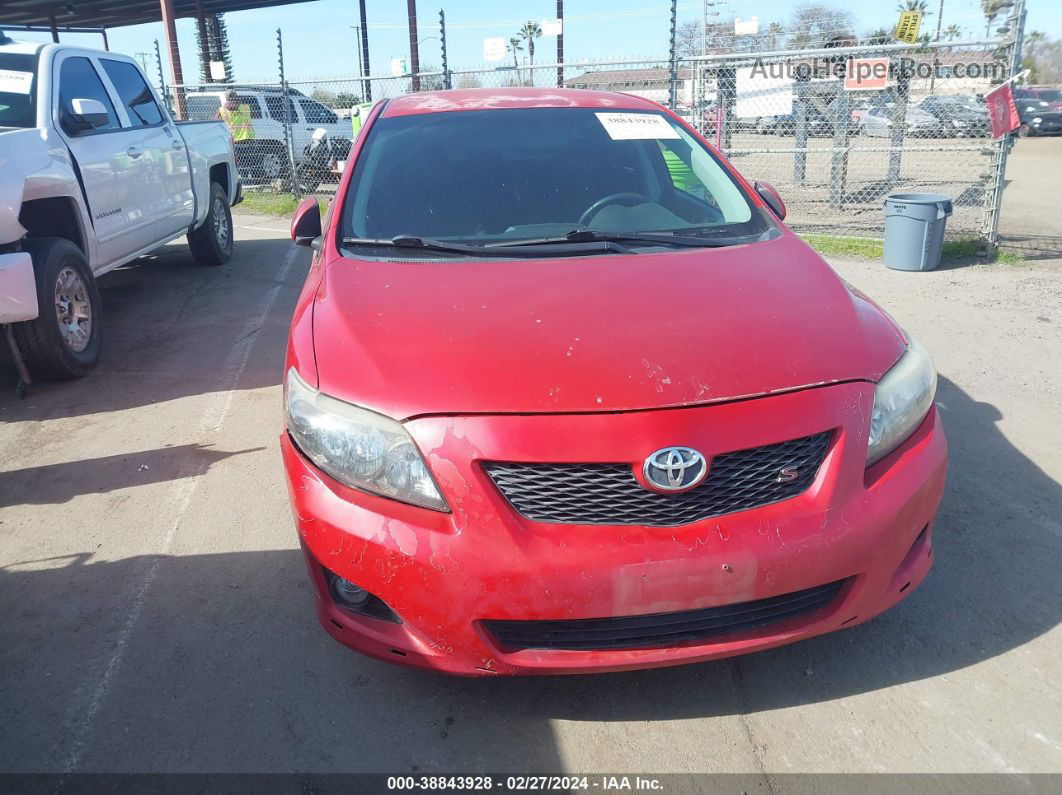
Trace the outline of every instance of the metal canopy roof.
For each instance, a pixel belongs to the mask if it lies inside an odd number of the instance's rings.
[[[92,26],[109,28],[161,21],[160,0],[75,0],[71,2],[57,2],[53,0],[0,0],[0,21],[8,25],[23,24],[49,26],[53,20],[59,28]],[[201,0],[205,14],[222,13],[292,4],[309,0]],[[195,17],[197,0],[172,0],[176,17]]]

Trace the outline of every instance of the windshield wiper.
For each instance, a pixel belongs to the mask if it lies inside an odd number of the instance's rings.
[[[615,243],[632,242],[640,242],[681,247],[723,247],[735,244],[732,240],[710,239],[670,234],[630,232],[632,233],[612,232],[588,229],[576,230],[569,231],[564,237],[553,237],[534,239],[524,239],[488,244],[486,248],[503,248],[593,242],[611,242]]]
[[[523,240],[504,244],[504,252],[498,251],[499,245],[476,245],[443,241],[411,235],[400,235],[390,239],[379,239],[344,237],[342,241],[345,246],[387,247],[453,253],[481,257],[498,257],[531,256],[540,257],[605,253],[630,253],[630,251],[609,238],[571,239],[563,238],[547,241],[531,241],[526,247]],[[538,248],[546,242],[558,244],[547,248]]]

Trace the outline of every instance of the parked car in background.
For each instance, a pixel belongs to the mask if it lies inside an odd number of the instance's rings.
[[[991,129],[986,107],[982,106],[977,110],[967,98],[937,95],[923,97],[917,104],[917,108],[939,120],[946,134],[950,125],[952,137],[986,137],[990,135]]]
[[[907,106],[905,114],[905,135],[915,137],[945,138],[954,136],[954,128],[946,124],[932,114],[912,103]],[[872,106],[862,118],[860,122],[863,134],[873,137],[890,137],[892,133],[894,107],[893,102]]]
[[[95,278],[184,234],[197,261],[218,266],[230,258],[233,247],[230,207],[241,195],[230,136],[223,123],[174,123],[133,59],[120,54],[54,44],[18,43],[0,37],[0,325],[10,324],[11,336],[32,378],[63,379],[85,375],[98,360],[101,342],[101,308]]]
[[[797,126],[797,116],[793,113],[766,117],[761,117],[756,125],[756,131],[763,135],[795,136]],[[833,135],[833,122],[820,112],[808,111],[805,118],[806,129],[808,137],[827,137]]]
[[[384,660],[465,675],[570,673],[668,666],[757,651],[859,624],[912,593],[931,567],[934,519],[944,486],[947,447],[934,401],[936,374],[926,351],[866,296],[843,282],[821,257],[784,225],[785,203],[769,184],[749,183],[678,117],[650,100],[624,94],[555,88],[504,88],[411,94],[384,101],[367,126],[325,221],[315,197],[302,202],[291,224],[293,242],[314,248],[314,260],[292,318],[286,358],[281,451],[294,518],[322,627],[344,645]]]
[[[1017,131],[1018,137],[1030,137],[1038,135],[1053,135],[1062,134],[1062,90],[1031,87],[1016,89],[1013,94],[1021,125]]]
[[[247,180],[265,180],[284,179],[290,177],[290,160],[284,129],[289,120],[292,127],[293,154],[297,165],[305,158],[316,130],[323,129],[337,152],[341,150],[349,151],[353,133],[350,120],[342,118],[331,108],[290,88],[286,100],[282,89],[266,87],[235,87],[219,86],[217,90],[199,90],[187,92],[186,99],[189,117],[196,120],[213,120],[217,118],[228,91],[234,91],[237,105],[246,106],[250,114],[253,139],[239,143],[239,166]]]

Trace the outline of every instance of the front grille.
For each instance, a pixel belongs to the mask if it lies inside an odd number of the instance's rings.
[[[562,464],[491,462],[484,467],[503,495],[520,514],[531,520],[546,523],[673,526],[758,507],[791,498],[805,491],[813,481],[829,445],[830,431],[802,438],[716,456],[711,460],[709,474],[703,482],[692,490],[677,494],[667,494],[649,491],[637,482],[629,465],[608,463]],[[799,474],[789,482],[778,482],[781,468],[795,468]]]
[[[838,594],[846,580],[840,580],[829,584],[759,600],[687,611],[627,617],[568,620],[518,621],[484,620],[485,626],[500,644],[510,650],[535,649],[576,651],[668,647],[705,640],[765,626],[811,613],[828,605]]]

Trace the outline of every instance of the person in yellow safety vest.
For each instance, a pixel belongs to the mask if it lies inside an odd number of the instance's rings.
[[[226,92],[224,104],[218,110],[217,119],[224,121],[229,128],[234,142],[237,143],[254,139],[254,131],[251,119],[251,113],[249,105],[245,103],[238,103],[236,93],[230,90]]]

